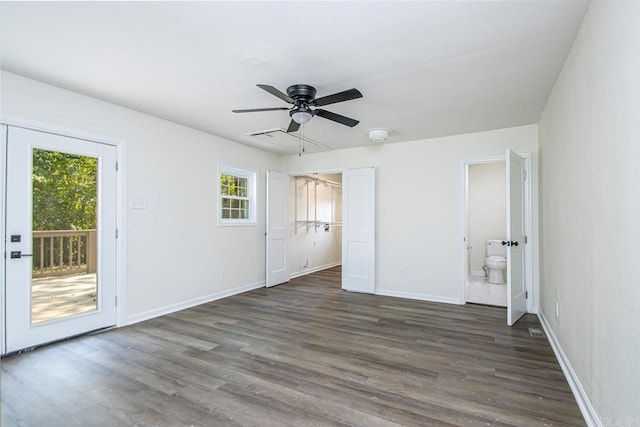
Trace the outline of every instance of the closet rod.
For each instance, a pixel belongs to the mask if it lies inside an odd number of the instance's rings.
[[[305,175],[295,176],[296,179],[304,179],[308,181],[312,181],[317,182],[326,183],[330,185],[338,187],[342,187],[342,184],[338,182],[323,179],[311,176]]]

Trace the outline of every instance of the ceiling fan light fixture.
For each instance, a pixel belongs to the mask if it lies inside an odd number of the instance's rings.
[[[369,138],[372,142],[384,142],[388,137],[391,131],[391,129],[387,128],[371,128],[366,130],[368,134]]]
[[[305,106],[298,106],[290,111],[290,115],[293,121],[301,125],[306,123],[310,121],[313,116],[312,110]]]

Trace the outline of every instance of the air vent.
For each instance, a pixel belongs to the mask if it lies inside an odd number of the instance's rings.
[[[278,128],[270,129],[255,131],[245,135],[252,137],[261,142],[262,146],[268,146],[278,151],[291,154],[299,152],[300,138],[299,133],[287,133],[284,129]],[[309,153],[325,151],[331,151],[332,147],[305,136],[302,138],[304,142],[305,152]]]
[[[282,132],[282,129],[278,128],[274,128],[276,129],[270,129],[259,131],[257,131],[246,134],[248,136],[271,135],[269,134],[277,132]]]
[[[543,330],[541,328],[531,327],[533,328],[528,328],[529,333],[531,337],[536,338],[546,338],[546,337]]]

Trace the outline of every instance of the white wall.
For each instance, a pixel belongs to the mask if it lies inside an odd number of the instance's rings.
[[[531,151],[533,166],[533,194],[537,195],[537,125],[519,127],[403,143],[386,144],[298,156],[283,156],[283,171],[332,170],[376,166],[376,292],[455,303],[461,303],[464,281],[463,262],[460,251],[462,239],[460,204],[460,160],[489,156],[503,155],[507,147],[522,153]],[[536,240],[534,239],[534,263],[538,262]],[[537,228],[537,212],[534,213],[534,233]],[[533,207],[537,211],[537,199],[534,195]],[[405,276],[401,278],[400,269],[405,270]]]
[[[541,190],[541,309],[593,407],[605,425],[638,425],[640,421],[640,308],[640,261],[640,134],[640,4],[637,0],[593,1],[539,122]],[[555,301],[559,302],[559,317],[555,316]]]
[[[506,239],[506,162],[495,162],[494,163],[476,164],[469,166],[468,179],[469,219],[470,271],[480,274],[484,274],[482,267],[486,264],[486,239]]]
[[[302,177],[296,180],[293,176],[290,180],[290,209],[289,216],[291,224],[289,247],[291,276],[294,277],[341,264],[341,227],[331,225],[328,232],[323,227],[317,228],[313,226],[308,228],[302,224],[295,224],[296,205],[295,186],[298,186],[297,210],[298,220],[307,221],[307,208],[310,222],[316,220],[328,223],[341,221],[341,209],[342,193],[341,188],[335,188],[331,186],[317,185],[311,181],[308,185]],[[341,174],[318,174],[313,177],[341,183]],[[309,191],[307,204],[307,187]]]
[[[249,287],[263,283],[265,276],[265,243],[264,239],[265,173],[267,169],[280,170],[280,161],[278,156],[115,105],[8,73],[2,72],[1,83],[2,114],[16,116],[80,130],[125,139],[127,156],[126,187],[129,198],[146,200],[147,210],[128,210],[126,298],[127,318],[137,320],[185,305],[208,299],[244,286]],[[218,162],[258,171],[258,225],[246,227],[217,227],[216,175]],[[221,267],[225,272],[224,278],[219,277]]]

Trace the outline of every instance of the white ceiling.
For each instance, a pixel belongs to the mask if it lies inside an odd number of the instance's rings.
[[[361,91],[365,97],[324,108],[360,120],[360,124],[352,129],[318,117],[305,126],[305,136],[335,149],[370,144],[364,130],[373,127],[393,128],[389,143],[536,123],[587,9],[588,1],[278,2],[256,2],[137,2],[1,3],[0,8],[1,64],[3,69],[121,105],[240,142],[279,152],[296,152],[296,144],[279,146],[245,134],[265,129],[286,128],[290,120],[286,111],[234,114],[231,109],[289,106],[254,85],[271,84],[284,92],[291,83],[307,83],[317,88],[319,97],[354,87]]]

